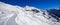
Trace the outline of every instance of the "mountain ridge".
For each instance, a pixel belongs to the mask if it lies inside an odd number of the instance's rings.
[[[0,15],[1,15],[0,18],[2,18],[0,21],[3,20],[2,22],[5,21],[4,25],[7,25],[7,22],[10,18],[14,16],[14,14],[18,14],[16,16],[14,19],[16,24],[17,23],[18,25],[60,25],[60,18],[59,18],[60,17],[59,15],[60,15],[60,13],[59,12],[60,12],[60,10],[59,9],[56,10],[56,9],[50,9],[50,10],[42,10],[34,7],[31,7],[32,6],[20,7],[20,6],[13,6],[14,5],[6,4],[6,3],[0,2],[0,8],[1,9],[0,12],[1,14]],[[3,10],[3,12],[1,12]],[[5,13],[6,11],[7,13]],[[1,17],[1,16],[3,16],[3,17]],[[4,14],[5,14],[5,17]],[[7,19],[5,20],[5,19]],[[58,10],[59,10],[59,11]],[[9,15],[9,16],[8,16]],[[12,16],[11,16],[12,15]],[[7,21],[6,21],[7,20]],[[12,22],[12,21],[11,22]]]

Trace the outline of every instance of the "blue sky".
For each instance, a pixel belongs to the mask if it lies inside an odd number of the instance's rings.
[[[49,8],[47,9],[52,8],[60,7],[60,0],[0,0],[2,2],[9,3],[7,4],[15,5],[22,6],[22,7],[27,5],[30,6],[36,7],[42,9],[44,9]]]

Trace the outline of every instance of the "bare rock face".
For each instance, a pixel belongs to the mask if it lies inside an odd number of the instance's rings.
[[[60,18],[59,20],[60,15],[59,17],[60,13],[57,13],[60,11],[56,11],[56,14],[54,11],[56,10],[50,11],[52,10],[42,10],[34,7],[26,6],[27,7],[14,6],[1,2],[0,3],[0,25],[60,25]]]

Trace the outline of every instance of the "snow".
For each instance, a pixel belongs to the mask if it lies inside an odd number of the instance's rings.
[[[34,7],[28,6],[25,7],[15,6],[1,2],[0,3],[0,16],[1,14],[0,19],[1,19],[0,22],[1,23],[3,24],[0,24],[1,25],[60,25],[60,23],[58,22],[54,22],[57,21],[55,18],[48,14],[50,13],[48,11],[39,9]],[[4,13],[3,15],[1,11],[4,11]],[[37,13],[37,11],[38,11],[38,12]],[[6,12],[6,13],[5,14],[5,12]],[[3,16],[3,17],[2,18],[2,16]],[[3,23],[3,22],[4,22],[5,23]]]

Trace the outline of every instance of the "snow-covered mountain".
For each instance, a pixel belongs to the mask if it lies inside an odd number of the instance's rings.
[[[46,10],[42,10],[34,7],[28,6],[25,7],[15,6],[1,2],[0,3],[0,25],[60,25],[60,17],[59,19],[60,15],[59,17],[60,13],[59,14],[60,10],[58,9],[54,9]]]

